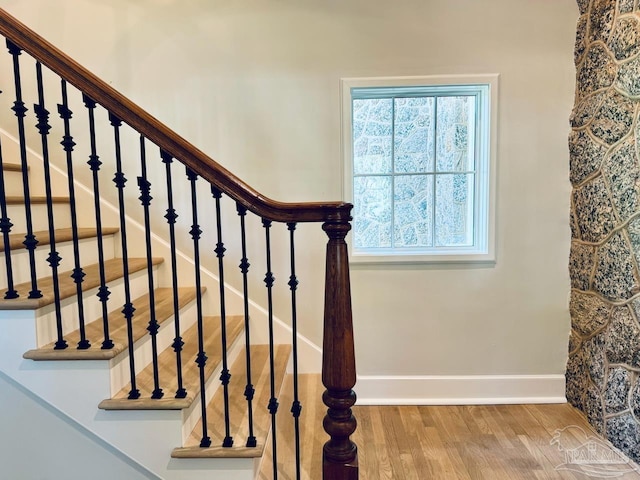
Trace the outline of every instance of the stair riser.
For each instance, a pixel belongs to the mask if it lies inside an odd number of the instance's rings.
[[[5,195],[10,196],[23,196],[24,190],[21,172],[9,171],[4,171],[4,178],[5,180],[4,185],[5,191]],[[37,187],[30,182],[30,189]],[[42,190],[34,190],[39,192]]]
[[[24,196],[24,186],[22,178],[22,173],[19,171],[8,171],[4,170],[4,180],[5,195],[10,196]],[[33,175],[33,170],[30,170],[29,175],[29,191],[31,195],[45,195],[46,193],[43,179]],[[54,181],[51,184],[51,194],[54,196],[68,196],[68,190],[66,182]]]
[[[183,444],[189,437],[191,433],[197,424],[201,417],[201,405],[200,396],[199,394],[189,408],[183,411],[183,419],[182,438]],[[220,377],[222,367],[220,363],[215,369],[212,374],[206,382],[206,403],[208,405],[218,389],[221,388]],[[243,350],[244,342],[244,333],[242,332],[236,339],[236,341],[228,347],[227,358],[228,356],[228,365],[232,365]],[[235,371],[230,373],[234,375]]]
[[[14,285],[30,281],[29,254],[25,248],[11,250],[10,257],[11,257]],[[98,263],[98,256],[97,243],[95,238],[83,239],[79,241],[79,246],[81,265],[87,265]],[[74,251],[72,242],[56,243],[56,249],[62,259],[58,268],[59,272],[66,272],[74,269]],[[51,248],[49,244],[42,244],[36,248],[35,252],[37,277],[42,277],[51,274],[51,268],[47,260]],[[104,260],[114,259],[114,235],[103,236],[103,242]],[[4,254],[0,254],[0,288],[6,288],[7,284],[5,259]]]
[[[25,205],[8,205],[8,215],[13,226],[10,233],[23,233],[27,231],[26,222]],[[34,231],[46,229],[48,225],[48,216],[46,204],[31,204],[32,226]],[[69,228],[71,225],[70,209],[68,203],[53,204],[54,214],[55,228]],[[87,226],[85,223],[83,226]]]
[[[128,349],[110,361],[111,375],[111,388],[112,396],[116,394],[126,385],[130,382],[129,363],[129,353]],[[137,374],[152,362],[152,343],[150,335],[146,335],[135,343],[134,351],[135,370]],[[172,344],[175,336],[174,317],[172,317],[163,322],[157,336],[158,353],[161,352]],[[181,332],[185,330],[195,323],[197,314],[195,302],[192,302],[180,311],[180,322]],[[165,395],[171,395],[176,392],[170,392],[165,389]],[[160,382],[162,385],[162,377],[160,377]]]
[[[56,320],[54,305],[49,305],[38,310],[37,319],[38,346],[40,347],[56,340]],[[76,298],[72,296],[61,301],[63,328],[64,333],[70,332],[78,328],[78,306]],[[96,295],[99,289],[95,288],[84,292],[83,297],[84,314],[86,323],[102,317],[102,305]],[[124,286],[124,281],[121,277],[108,284],[110,294],[107,306],[109,312],[117,309],[125,303]],[[148,279],[145,269],[130,275],[131,300],[148,293]],[[104,338],[90,339],[92,343],[100,343]],[[154,280],[156,275],[154,267]]]

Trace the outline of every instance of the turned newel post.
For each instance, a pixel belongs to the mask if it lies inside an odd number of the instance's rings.
[[[350,435],[356,430],[356,421],[351,409],[357,397],[352,389],[356,382],[356,376],[349,271],[347,247],[345,238],[351,227],[348,221],[324,223],[323,228],[329,238],[326,255],[325,301],[322,381],[326,389],[323,395],[323,401],[328,408],[323,424],[324,429],[330,437],[323,447],[323,480],[354,480],[358,478],[357,446],[350,439]]]

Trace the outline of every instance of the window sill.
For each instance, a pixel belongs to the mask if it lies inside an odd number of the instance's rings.
[[[495,265],[496,261],[495,254],[491,253],[437,253],[429,254],[421,253],[381,254],[359,253],[351,253],[349,259],[349,263],[354,266],[361,265],[383,265],[387,264],[406,265],[427,264],[425,265],[453,264],[462,266],[466,265],[489,266]]]

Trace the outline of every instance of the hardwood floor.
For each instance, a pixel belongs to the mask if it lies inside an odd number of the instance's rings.
[[[610,459],[602,464],[583,464],[567,461],[568,451],[591,443],[611,452],[606,444],[589,436],[596,435],[582,415],[568,404],[555,405],[424,406],[353,407],[359,426],[353,438],[359,449],[360,478],[364,480],[406,480],[449,479],[454,480],[583,479],[617,478],[625,480],[640,479],[640,469],[625,458]],[[327,438],[320,423],[325,411],[316,401],[323,390],[318,375],[303,375],[299,378],[303,408],[301,425],[302,479],[321,480],[321,447]],[[279,480],[296,479],[293,467],[295,452],[292,442],[284,442],[284,438],[293,438],[293,423],[289,411],[292,400],[291,376],[287,376],[280,400],[278,439]],[[273,479],[270,443],[257,478],[264,480]]]

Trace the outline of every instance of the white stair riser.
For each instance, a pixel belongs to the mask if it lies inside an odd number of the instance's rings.
[[[8,171],[4,170],[4,183],[5,195],[10,196],[24,196],[24,186],[21,171]],[[33,174],[33,169],[29,170],[29,191],[30,195],[46,195],[46,190],[43,178]],[[62,182],[52,179],[51,186],[51,194],[54,196],[68,196],[68,189],[66,181]]]
[[[12,267],[14,285],[30,281],[29,254],[25,248],[11,250],[10,255]],[[84,266],[98,263],[98,252],[96,238],[88,238],[79,241],[80,265]],[[47,260],[51,248],[49,244],[41,244],[35,250],[35,261],[37,277],[51,276],[51,268]],[[62,259],[57,271],[62,272],[71,271],[74,267],[74,250],[72,241],[56,244],[56,249]],[[104,260],[114,259],[114,235],[103,236],[103,244]],[[6,288],[7,284],[6,271],[6,264],[4,255],[0,255],[0,288]]]
[[[23,352],[34,347],[33,340],[35,336],[32,312],[0,312],[4,335],[0,335],[0,368],[7,375],[71,418],[87,428],[138,463],[168,480],[200,480],[204,478],[223,478],[227,480],[248,480],[254,478],[254,461],[250,459],[203,459],[194,461],[189,459],[169,459],[170,451],[180,443],[181,411],[128,411],[120,412],[96,410],[96,405],[108,395],[108,368],[100,362],[35,362],[21,358]]]
[[[54,305],[49,305],[38,310],[37,319],[38,347],[56,340],[56,321]],[[63,332],[68,333],[78,328],[78,306],[76,298],[73,296],[61,301],[63,328]],[[102,317],[102,305],[96,296],[98,288],[83,292],[84,319],[87,323]],[[124,278],[119,278],[108,284],[110,294],[107,306],[108,311],[110,312],[122,307],[125,303],[124,286]],[[146,269],[130,275],[129,282],[132,300],[147,293],[149,289]],[[93,343],[101,342],[103,338],[89,340]],[[154,267],[154,281],[156,276]]]
[[[22,176],[22,172],[10,171],[4,171],[4,183],[5,195],[10,196],[24,196],[24,190]],[[40,193],[40,190],[33,190],[38,187],[30,183],[30,191],[36,192]]]
[[[8,215],[13,226],[10,233],[23,233],[27,232],[25,206],[16,204],[17,205],[8,205]],[[48,229],[48,214],[46,204],[31,204],[32,225],[33,231],[42,230]],[[53,205],[54,213],[54,224],[55,228],[67,228],[71,227],[71,217],[69,204],[63,203],[58,203]],[[82,226],[92,226],[84,224]]]
[[[111,389],[112,395],[116,394],[126,385],[130,382],[129,352],[126,350],[110,361]],[[136,375],[152,362],[152,343],[150,335],[146,335],[134,345],[134,355],[135,371]],[[174,316],[163,322],[156,338],[159,353],[171,346],[175,337]],[[180,311],[180,324],[181,334],[196,321],[196,311],[195,302],[192,302]],[[175,392],[169,392],[165,391],[165,395],[171,395]],[[160,381],[162,384],[162,377]]]

